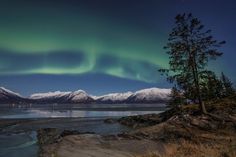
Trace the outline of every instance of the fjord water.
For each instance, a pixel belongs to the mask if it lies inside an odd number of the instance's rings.
[[[1,133],[0,136],[0,157],[37,157],[37,149],[38,151],[36,132],[34,131],[30,131],[32,132],[24,132],[15,134],[13,133],[5,134]]]
[[[46,118],[67,117],[65,118],[74,117],[117,117],[135,115],[145,114],[152,113],[159,113],[163,111],[165,109],[163,104],[83,104],[79,105],[69,104],[30,104],[22,105],[8,104],[4,104],[6,105],[1,105],[0,116],[0,118],[11,119],[34,118]]]
[[[23,123],[15,123],[6,127],[0,129],[0,157],[19,157],[19,153],[21,157],[36,157],[38,148],[37,143],[37,137],[36,130],[40,128],[57,128],[62,130],[66,129],[75,130],[82,132],[93,132],[99,134],[110,134],[117,133],[130,130],[128,128],[119,124],[120,123],[108,124],[104,123],[104,119],[109,118],[116,118],[124,116],[136,115],[152,113],[159,113],[165,110],[164,105],[162,104],[94,104],[79,105],[65,104],[32,104],[22,105],[8,104],[0,105],[0,120],[3,121],[12,120],[16,120],[23,121]]]

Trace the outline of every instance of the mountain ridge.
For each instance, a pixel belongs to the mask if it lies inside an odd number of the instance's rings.
[[[160,88],[156,88],[156,87],[139,90],[135,92],[129,92],[131,91],[120,93],[109,93],[104,95],[98,96],[94,96],[89,94],[83,90],[71,91],[62,92],[62,91],[49,92],[41,93],[36,93],[32,94],[28,97],[24,97],[19,94],[7,89],[3,87],[0,87],[0,104],[5,103],[43,103],[41,104],[50,103],[68,103],[77,104],[81,103],[85,104],[89,103],[93,103],[102,104],[100,103],[108,104],[129,103],[164,103],[168,101],[169,99],[170,89]]]

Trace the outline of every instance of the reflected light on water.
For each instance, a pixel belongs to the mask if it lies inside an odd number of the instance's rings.
[[[34,109],[31,109],[27,110],[23,110],[19,112],[12,114],[4,115],[0,116],[0,118],[49,118],[68,117],[116,117],[125,116],[136,115],[154,113],[159,113],[162,111],[92,111],[74,110],[65,110],[61,111],[55,110],[44,110]]]

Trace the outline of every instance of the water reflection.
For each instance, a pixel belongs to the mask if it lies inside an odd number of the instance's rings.
[[[34,131],[30,132],[28,132],[16,134],[7,135],[1,134],[0,137],[0,156],[3,157],[18,157],[19,155],[23,157],[36,157],[37,155],[37,153],[38,147],[36,143],[37,141],[36,136],[36,132]]]
[[[164,106],[161,104],[78,104],[42,104],[6,104],[4,105],[0,105],[1,110],[0,111],[0,118],[46,118],[69,117],[112,117],[116,116],[117,117],[124,116],[137,115],[153,113],[159,113],[165,110],[165,108],[159,106]]]
[[[118,123],[110,124],[104,123],[104,118],[111,117],[117,117],[135,115],[139,114],[158,113],[164,111],[164,108],[157,108],[161,105],[157,105],[124,104],[83,104],[79,105],[65,104],[19,104],[21,105],[13,104],[6,104],[4,105],[0,105],[0,118],[6,119],[35,118],[55,118],[53,119],[33,119],[31,123],[21,123],[4,128],[0,134],[0,157],[18,157],[19,155],[23,157],[36,157],[37,153],[38,147],[36,143],[36,130],[40,128],[46,128],[50,127],[54,128],[72,130],[76,130],[80,132],[94,132],[98,134],[114,134],[126,131],[131,128],[124,127]],[[72,118],[62,118],[64,117],[74,117]],[[76,117],[82,117],[80,118],[74,118]]]
[[[68,117],[117,117],[124,116],[137,115],[153,113],[159,113],[162,111],[92,111],[74,110],[65,110],[61,111],[55,110],[45,110],[33,109],[29,109],[27,110],[19,110],[18,112],[12,113],[5,115],[1,115],[0,118],[42,118],[49,118]]]

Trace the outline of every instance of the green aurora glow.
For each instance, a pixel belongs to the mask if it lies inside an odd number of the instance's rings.
[[[15,61],[10,59],[6,61],[6,59],[0,57],[1,65],[0,63],[1,69],[8,69],[0,73],[1,75],[8,74],[78,74],[90,72],[98,72],[115,76],[150,82],[154,82],[158,79],[152,77],[152,71],[144,69],[143,63],[147,63],[156,68],[161,67],[166,67],[168,63],[164,55],[162,47],[164,45],[162,41],[164,35],[160,33],[153,34],[153,32],[133,26],[132,24],[125,25],[120,23],[121,21],[98,15],[95,16],[82,11],[78,13],[70,12],[58,12],[46,9],[43,14],[38,14],[37,10],[31,10],[30,15],[27,13],[29,12],[28,8],[21,10],[18,9],[17,15],[9,13],[8,18],[1,21],[0,30],[0,48],[8,51],[14,56],[14,54],[26,56],[29,55],[31,56],[38,55],[44,56],[44,61],[39,65],[32,69],[33,65],[29,65],[28,68],[9,69],[9,64]],[[82,53],[84,60],[79,65],[73,66],[68,66],[69,62],[63,61],[57,67],[52,63],[56,61],[52,58],[47,60],[47,54],[56,53],[59,51],[73,51],[73,53]],[[117,62],[104,68],[98,68],[97,62],[100,57],[109,55]],[[135,72],[131,73],[128,73],[125,68],[128,66]],[[28,62],[24,60],[18,60],[18,62]],[[4,10],[1,11],[3,14]]]
[[[219,62],[212,67],[216,72],[226,71],[235,81],[235,75],[232,68],[225,68],[234,66],[234,49],[233,36],[231,32],[227,34],[227,30],[234,30],[234,24],[221,26],[222,23],[227,23],[230,18],[221,18],[223,22],[216,19],[212,20],[213,16],[207,14],[212,3],[210,0],[203,6],[197,1],[191,2],[176,0],[160,1],[150,0],[146,1],[138,0],[121,0],[117,1],[103,0],[99,1],[91,0],[59,0],[55,1],[51,0],[1,0],[0,6],[0,76],[42,74],[66,75],[95,74],[102,74],[120,77],[126,79],[136,80],[151,83],[157,83],[160,79],[160,75],[156,70],[168,66],[168,57],[163,49],[167,41],[168,33],[171,29],[176,14],[190,9],[195,15],[200,17],[209,29],[216,24],[218,25],[214,31],[219,33],[217,37],[227,41],[227,49],[229,53],[224,56],[223,62]],[[236,11],[229,3],[223,3],[218,6],[226,5],[227,12],[223,11],[223,8],[216,6],[211,8],[216,17],[221,16],[219,8],[229,16],[234,16],[230,11]],[[220,32],[222,27],[225,27],[224,33]]]

